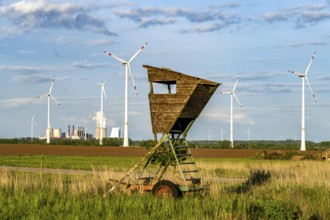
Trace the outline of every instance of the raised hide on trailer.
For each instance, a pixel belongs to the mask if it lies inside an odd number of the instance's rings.
[[[146,65],[142,66],[148,70],[148,78],[150,85],[149,101],[151,116],[153,133],[164,133],[187,132],[194,121],[199,115],[217,88],[220,84],[215,82],[191,76],[166,68],[159,68]],[[166,90],[156,91],[156,87],[161,86]]]

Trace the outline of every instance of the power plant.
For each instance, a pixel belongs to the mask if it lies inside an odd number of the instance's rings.
[[[46,139],[47,135],[47,132],[49,132],[48,134],[51,139],[65,139],[63,138],[69,139],[80,140],[89,139],[93,139],[93,134],[87,133],[85,131],[85,127],[80,127],[79,125],[76,129],[74,125],[70,126],[69,124],[68,127],[67,132],[62,132],[61,128],[52,128],[50,129],[46,128],[46,137],[39,137],[39,139]]]

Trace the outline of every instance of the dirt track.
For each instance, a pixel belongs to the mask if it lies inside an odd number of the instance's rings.
[[[63,155],[90,156],[125,156],[140,157],[146,154],[147,150],[141,147],[129,147],[127,148],[123,147],[81,146],[52,145],[40,145],[18,144],[0,144],[0,155]],[[254,157],[258,153],[262,152],[262,150],[233,149],[191,149],[192,153],[195,158],[247,158]]]

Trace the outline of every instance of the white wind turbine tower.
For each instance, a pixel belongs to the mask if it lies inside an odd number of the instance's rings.
[[[101,117],[100,122],[100,140],[99,144],[102,145],[103,145],[102,138],[103,140],[103,117],[104,119],[103,112],[103,103],[104,97],[107,102],[106,92],[105,91],[105,86],[109,81],[110,79],[107,80],[103,83],[98,83],[96,84],[100,86],[100,93],[101,91],[100,99],[101,99],[100,103],[101,101],[100,112],[101,110],[100,115],[101,113],[100,119]]]
[[[314,52],[310,61],[305,71],[305,73],[300,73],[295,71],[289,70],[290,73],[293,73],[297,75],[302,78],[302,111],[301,136],[301,151],[306,151],[305,138],[305,79],[308,85],[312,95],[315,102],[317,102],[315,95],[312,89],[308,79],[307,76],[309,69],[315,57],[316,53],[317,52]]]
[[[250,139],[250,135],[252,135],[252,132],[251,134],[250,128],[248,128],[247,133],[247,138],[248,142]]]
[[[124,147],[128,147],[129,146],[128,135],[128,72],[129,72],[131,77],[136,95],[138,95],[137,89],[131,69],[130,64],[138,55],[145,47],[147,44],[146,42],[130,59],[129,61],[124,60],[118,57],[113,54],[106,51],[103,51],[103,52],[117,60],[122,63],[125,67],[125,111],[124,130],[124,141],[123,145]]]
[[[61,106],[61,105],[51,93],[52,91],[53,86],[55,79],[52,79],[51,85],[48,93],[44,94],[40,96],[35,97],[38,98],[39,98],[47,96],[48,98],[48,106],[47,123],[46,136],[47,140],[47,144],[51,143],[50,142],[51,127],[50,116],[50,99],[51,99],[57,104],[60,106]]]
[[[231,106],[230,110],[231,114],[230,119],[230,144],[232,149],[234,147],[233,138],[233,98],[234,96],[236,100],[240,106],[243,111],[243,108],[241,104],[238,99],[238,98],[235,93],[235,91],[239,78],[239,76],[238,76],[233,88],[231,91],[223,92],[218,92],[221,94],[230,94],[231,96]]]
[[[221,137],[221,141],[225,140],[223,138],[223,134],[225,134],[227,133],[222,130],[224,129],[221,129],[220,133]]]
[[[33,142],[34,132],[34,125],[38,125],[37,124],[34,119],[35,119],[35,114],[33,114],[32,119],[26,122],[32,123],[31,124],[31,142]]]

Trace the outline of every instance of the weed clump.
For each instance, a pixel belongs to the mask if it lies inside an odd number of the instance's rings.
[[[239,193],[243,193],[248,192],[251,188],[253,186],[259,186],[264,183],[270,181],[271,175],[272,174],[268,171],[262,170],[257,170],[255,171],[251,171],[250,174],[249,178],[241,185],[236,188],[236,192]]]

